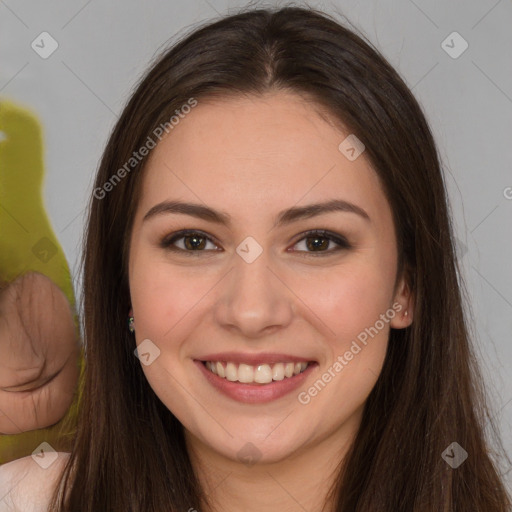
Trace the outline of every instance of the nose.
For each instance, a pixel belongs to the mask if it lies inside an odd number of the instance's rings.
[[[222,327],[247,338],[257,338],[271,334],[289,325],[293,316],[293,294],[285,285],[278,275],[277,271],[272,268],[266,250],[253,263],[248,263],[236,254],[234,256],[234,267],[228,274],[222,284],[223,288],[215,307],[215,319]]]

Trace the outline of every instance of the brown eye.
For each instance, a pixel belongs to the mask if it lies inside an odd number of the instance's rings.
[[[161,242],[161,247],[170,250],[177,251],[181,251],[185,253],[196,252],[202,252],[205,250],[211,250],[212,248],[207,248],[207,244],[209,243],[213,246],[213,250],[217,250],[216,247],[211,238],[197,231],[180,231],[180,232],[173,234],[171,238],[168,237]]]
[[[306,233],[294,246],[302,243],[306,250],[301,250],[298,252],[317,253],[316,255],[330,254],[334,252],[337,252],[343,249],[348,249],[351,247],[345,238],[323,230],[315,230]]]
[[[204,249],[206,245],[206,238],[199,235],[187,235],[181,238],[186,242],[184,242],[185,248],[189,250]]]

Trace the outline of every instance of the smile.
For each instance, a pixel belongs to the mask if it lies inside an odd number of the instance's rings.
[[[283,379],[290,378],[306,370],[309,363],[305,362],[299,362],[295,363],[291,362],[283,363],[267,364],[251,365],[242,363],[238,364],[233,362],[205,361],[205,366],[213,373],[232,382],[268,384],[274,381],[282,381]]]
[[[270,402],[286,396],[299,388],[318,365],[316,361],[304,362],[280,362],[256,364],[237,363],[229,361],[213,361],[195,360],[194,362],[209,384],[214,389],[223,395],[236,401],[253,404]]]

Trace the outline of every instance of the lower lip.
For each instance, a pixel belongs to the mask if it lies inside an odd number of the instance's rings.
[[[237,381],[233,382],[219,376],[210,371],[201,361],[195,360],[196,365],[210,383],[219,391],[225,395],[235,400],[246,403],[266,403],[280,398],[290,393],[300,387],[313,369],[317,366],[317,363],[309,363],[307,368],[303,372],[280,381],[273,381],[268,384],[245,384]]]

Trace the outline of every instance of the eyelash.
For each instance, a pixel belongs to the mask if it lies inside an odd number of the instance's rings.
[[[293,246],[306,239],[315,237],[324,238],[334,242],[340,246],[334,250],[312,251],[295,251],[300,253],[304,253],[309,256],[310,254],[314,257],[327,255],[339,252],[344,249],[347,250],[352,247],[345,238],[325,230],[317,229],[302,233],[302,237],[293,244]],[[160,246],[167,250],[181,253],[188,256],[192,256],[196,253],[206,252],[211,250],[202,249],[198,250],[189,250],[180,248],[173,246],[176,241],[194,235],[199,235],[200,238],[204,238],[208,241],[217,245],[211,237],[200,231],[196,230],[181,230],[166,237],[161,241]]]

